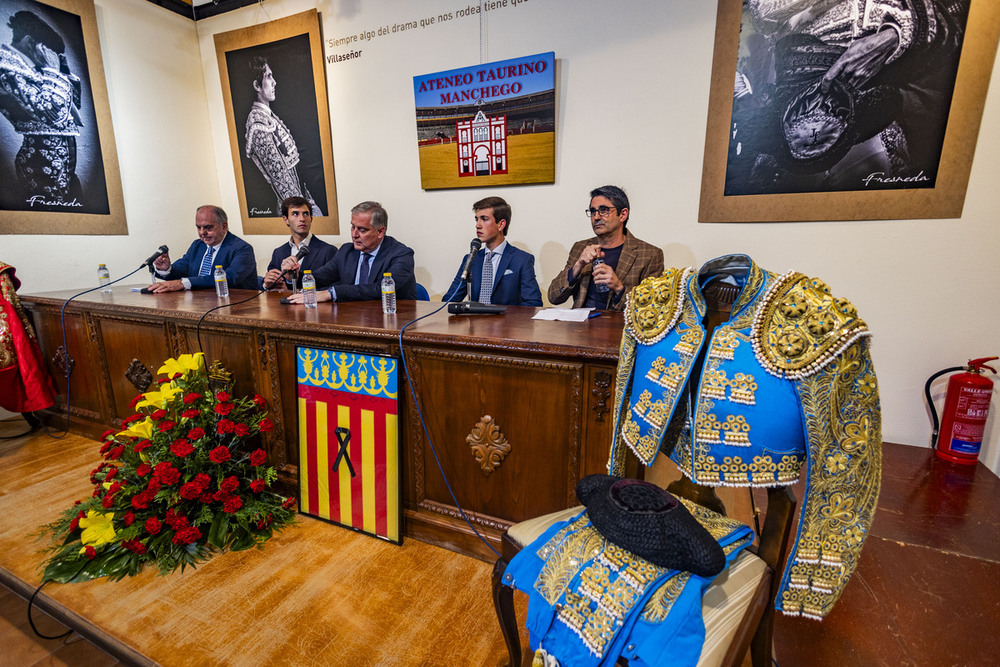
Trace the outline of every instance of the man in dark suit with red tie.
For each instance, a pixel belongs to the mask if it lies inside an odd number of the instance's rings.
[[[211,205],[203,205],[196,210],[196,225],[200,239],[193,242],[182,258],[172,263],[167,253],[155,259],[154,268],[163,281],[149,285],[147,289],[152,293],[197,289],[214,288],[213,270],[216,265],[221,265],[226,272],[230,288],[257,290],[256,262],[252,246],[234,234],[228,233],[228,217],[222,208]]]
[[[279,281],[290,289],[294,286],[301,286],[301,278],[304,270],[313,270],[324,265],[334,257],[337,247],[325,242],[311,234],[312,216],[310,201],[297,195],[284,199],[281,204],[282,218],[291,233],[290,241],[275,249],[266,274],[263,278],[260,287],[270,289]],[[307,254],[299,260],[296,256],[300,254],[304,247],[308,248]],[[318,284],[317,288],[324,288],[328,285]]]
[[[386,211],[378,202],[366,201],[354,207],[351,212],[351,230],[352,244],[343,244],[330,262],[312,271],[318,285],[328,285],[327,290],[317,289],[317,302],[340,301],[378,300],[382,297],[380,285],[384,273],[390,272],[395,283],[397,299],[416,299],[416,284],[413,272],[414,268],[413,250],[386,234],[388,215]],[[287,298],[289,303],[302,303],[302,294],[296,294]]]

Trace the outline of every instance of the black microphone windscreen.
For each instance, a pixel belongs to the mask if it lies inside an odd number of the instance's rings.
[[[296,260],[301,259],[308,255],[310,251],[309,246],[303,244],[298,250],[296,254]]]
[[[478,252],[482,246],[482,242],[478,237],[472,240],[470,247],[470,252]]]

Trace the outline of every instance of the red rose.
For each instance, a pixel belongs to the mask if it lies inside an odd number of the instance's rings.
[[[153,421],[158,421],[163,418],[167,415],[167,411],[164,409],[158,409],[151,414],[150,417]]]
[[[122,547],[139,555],[145,554],[147,550],[145,545],[137,539],[131,539],[129,540],[125,540],[121,542]]]
[[[218,446],[209,452],[209,457],[212,462],[219,464],[223,463],[229,460],[231,457],[230,451],[224,446]]]
[[[192,429],[188,432],[187,437],[190,440],[195,441],[203,437],[204,437],[205,433],[204,429],[200,427],[197,427]]]
[[[216,399],[220,402],[225,402],[229,401],[231,397],[226,391],[221,391],[216,394]]]
[[[266,453],[261,449],[259,448],[250,454],[249,458],[251,465],[258,466],[264,465],[266,461]]]
[[[171,380],[175,380],[180,378],[183,377],[183,373],[179,372],[178,372],[169,377]]]
[[[147,484],[147,490],[153,494],[159,491],[162,485],[162,481],[154,475],[150,479]]]
[[[170,378],[160,378],[162,379],[158,379],[157,383],[160,385],[164,384],[171,381]]]
[[[133,496],[131,503],[134,509],[140,510],[143,509],[147,509],[149,505],[155,497],[155,492],[148,489]]]
[[[241,498],[237,496],[233,496],[225,501],[223,506],[224,512],[229,513],[234,513],[239,510],[242,506],[243,502]]]
[[[217,425],[216,430],[218,434],[223,435],[233,432],[235,425],[231,420],[226,419],[222,419]]]
[[[219,502],[223,502],[231,496],[225,491],[218,489],[213,495],[213,499]]]
[[[255,394],[253,398],[253,403],[261,408],[266,408],[267,404],[266,399],[259,394]]]
[[[216,404],[214,410],[218,414],[224,416],[228,415],[232,411],[236,404],[228,402]]]
[[[114,499],[113,495],[109,494],[102,499],[102,506],[106,509],[110,509],[114,504]]]
[[[123,483],[117,481],[112,483],[108,492],[110,496],[118,492],[123,487]]]
[[[135,409],[135,406],[144,398],[144,394],[140,393],[133,398],[129,404],[129,409]]]
[[[150,447],[152,444],[148,439],[144,439],[133,445],[133,451],[137,454]]]
[[[118,466],[108,466],[105,476],[104,480],[105,482],[109,481],[114,477],[115,477],[118,471]]]
[[[92,546],[89,545],[85,547],[85,554],[89,561],[96,557],[96,549]]]
[[[134,523],[135,517],[134,513],[132,511],[128,511],[124,514],[123,518],[125,526],[130,526]]]
[[[195,392],[191,392],[186,394],[183,398],[183,403],[189,405],[202,398],[202,394]]]
[[[99,451],[102,455],[106,454],[109,450],[117,444],[115,440],[113,439],[107,441],[101,446]]]
[[[187,419],[191,419],[196,417],[200,415],[200,410],[192,408],[184,411],[181,413],[181,417]]]
[[[239,488],[239,483],[238,479],[234,476],[229,476],[222,481],[220,485],[220,490],[227,494],[231,494],[231,493]]]
[[[164,486],[170,486],[176,483],[180,477],[180,471],[173,467],[173,465],[169,462],[163,462],[156,465],[154,469],[154,477]]]
[[[189,520],[185,515],[176,514],[173,508],[170,508],[166,513],[164,521],[175,531],[185,528],[189,525]]]
[[[99,486],[97,486],[94,491],[92,495],[92,497],[100,497],[104,491],[103,487]]]
[[[121,431],[126,431],[133,422],[140,421],[145,417],[141,414],[135,413],[122,421]]]
[[[145,462],[137,466],[136,471],[137,476],[141,477],[145,477],[150,472],[152,468],[149,463]]]
[[[244,437],[250,434],[250,428],[246,424],[241,422],[236,422],[234,428],[235,434],[238,436]]]
[[[170,449],[173,454],[181,458],[185,457],[194,451],[194,447],[185,439],[181,438],[174,441],[171,446]]]
[[[158,426],[158,430],[161,432],[166,432],[172,429],[176,425],[174,421],[166,420],[161,422]]]
[[[206,474],[202,473],[198,473],[191,482],[199,486],[202,490],[207,489],[211,482],[211,478]]]
[[[78,529],[79,525],[79,521],[80,517],[74,517],[74,519],[72,520],[69,528],[70,532],[76,531]]]
[[[266,484],[265,480],[261,479],[256,479],[250,482],[250,489],[255,493],[260,493],[264,489]]]
[[[151,517],[146,520],[144,525],[146,532],[151,535],[155,535],[159,533],[162,528],[161,522],[155,517]]]
[[[194,482],[189,482],[182,485],[179,492],[182,498],[188,500],[195,500],[199,498],[203,490],[201,486]]]
[[[114,429],[110,429],[103,432],[99,438],[99,440],[103,441],[109,437],[109,436],[113,436],[116,432]]]
[[[108,460],[118,460],[123,453],[124,453],[125,447],[124,445],[119,445],[108,452],[105,456]]]
[[[205,504],[212,503],[214,498],[212,493],[205,492],[199,497],[199,501]]]
[[[181,545],[185,545],[193,543],[200,539],[202,535],[201,531],[195,527],[189,527],[178,530],[172,540],[174,544]]]
[[[269,418],[265,418],[260,421],[258,425],[260,432],[269,432],[273,430],[273,422]]]
[[[282,504],[282,508],[288,509],[292,507],[295,503],[296,502],[294,497],[288,497]]]

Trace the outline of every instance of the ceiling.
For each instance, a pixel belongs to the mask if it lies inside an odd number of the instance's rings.
[[[261,0],[147,0],[150,2],[193,20],[197,20],[213,16],[257,3]]]

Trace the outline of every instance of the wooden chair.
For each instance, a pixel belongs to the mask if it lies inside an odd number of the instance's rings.
[[[754,667],[771,667],[774,604],[788,547],[788,539],[795,516],[796,498],[788,487],[767,488],[767,503],[764,523],[756,544],[741,553],[729,568],[719,575],[704,594],[702,608],[706,629],[706,637],[698,667],[740,665],[749,648]],[[570,518],[584,509],[579,506],[512,525],[502,536],[501,556],[495,563],[492,579],[494,605],[509,654],[510,667],[521,665],[521,646],[513,600],[513,589],[503,583],[503,574],[511,558],[556,522]],[[719,323],[728,320],[731,306],[737,295],[736,289],[727,285],[714,285],[704,293],[709,306],[704,325],[711,332]],[[723,514],[727,512],[713,488],[695,484],[685,477],[668,485],[666,490]]]

